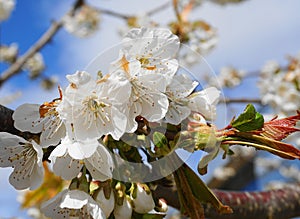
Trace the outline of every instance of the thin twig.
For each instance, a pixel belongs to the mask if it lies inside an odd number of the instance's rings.
[[[29,48],[25,54],[20,57],[6,70],[1,74],[0,81],[0,88],[3,84],[3,83],[13,76],[17,74],[21,71],[21,69],[28,59],[30,58],[36,53],[44,47],[53,37],[62,26],[62,21],[56,22],[54,21],[49,28],[34,45]]]
[[[221,99],[220,103],[232,104],[236,103],[237,104],[249,103],[253,103],[262,104],[261,100],[257,98],[233,98],[235,99],[230,98],[226,98],[222,100]]]
[[[149,10],[146,14],[149,16],[151,16],[157,13],[166,9],[171,5],[171,1],[168,1],[163,4],[153,9]]]
[[[106,9],[97,8],[98,12],[104,14],[113,16],[119,18],[126,20],[130,18],[131,17],[133,16],[122,14],[118,12],[113,11]]]

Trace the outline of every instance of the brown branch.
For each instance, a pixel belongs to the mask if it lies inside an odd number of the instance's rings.
[[[226,98],[224,99],[223,99],[219,102],[222,103],[231,104],[238,103],[236,104],[242,103],[240,104],[245,103],[253,103],[262,104],[260,99],[254,98],[232,98],[234,99],[230,98]]]
[[[63,25],[63,24],[62,20],[58,21],[53,21],[49,28],[47,30],[36,42],[36,43],[31,46],[24,54],[24,55],[20,56],[8,69],[1,73],[0,80],[0,87],[2,86],[4,82],[11,78],[13,76],[21,72],[21,70],[26,61],[39,51],[50,41]],[[78,7],[84,3],[84,1],[82,0],[76,0],[74,3],[72,8],[69,13],[73,13]]]
[[[52,24],[49,28],[33,46],[29,48],[25,54],[20,57],[5,71],[1,74],[0,81],[0,88],[3,84],[3,83],[13,76],[17,74],[21,71],[22,66],[26,63],[26,61],[30,58],[47,44],[62,26],[62,22],[58,22],[52,22]]]
[[[222,203],[229,206],[233,209],[233,214],[219,215],[211,205],[204,205],[206,217],[213,219],[241,219],[239,218],[248,219],[270,219],[275,218],[286,219],[298,216],[300,215],[300,185],[290,185],[285,188],[259,192],[238,192],[230,191],[212,190]],[[180,204],[178,198],[177,192],[175,187],[166,187],[159,185],[154,192],[155,198],[163,197],[169,205],[177,209],[180,209]]]
[[[171,1],[167,1],[167,2],[153,9],[149,10],[146,14],[149,16],[150,16],[159,12],[166,9],[167,8],[171,5]]]
[[[13,110],[9,109],[4,106],[3,107],[0,103],[0,132],[7,132],[16,135],[20,136],[26,139],[31,139],[36,137],[40,135],[37,134],[33,134],[28,132],[22,132],[18,130],[14,127],[14,122],[12,118]]]
[[[98,8],[97,10],[101,13],[104,14],[112,16],[126,20],[136,16],[132,15],[127,15],[107,9]],[[167,8],[172,4],[170,3],[172,2],[168,1],[167,2],[155,8],[150,10],[147,12],[145,13],[149,16],[151,16],[161,11],[166,9]]]
[[[133,16],[122,14],[118,12],[113,11],[106,9],[97,8],[98,12],[104,14],[119,18],[127,20],[128,19],[131,17]]]
[[[254,163],[253,158],[254,160],[255,154],[253,153],[249,153],[251,154],[245,156],[245,155],[238,154],[237,156],[233,155],[230,158],[228,162],[222,167],[220,168],[229,168],[234,170],[234,175],[226,177],[221,178],[217,177],[214,177],[207,183],[208,187],[218,189],[233,190],[238,190],[243,188],[247,185],[252,181],[253,181],[255,177],[254,170]]]

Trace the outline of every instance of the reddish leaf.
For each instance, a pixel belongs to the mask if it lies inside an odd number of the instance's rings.
[[[277,119],[277,116],[272,119],[271,121],[267,122],[264,123],[263,130],[261,133],[261,135],[275,140],[281,140],[285,138],[292,133],[298,131],[300,131],[300,129],[296,128],[295,127],[296,123],[300,120],[300,111],[297,111],[297,115],[281,119]]]
[[[263,150],[268,151],[276,155],[286,159],[300,159],[300,150],[296,148],[289,144],[272,139],[264,136],[260,136],[253,133],[248,132],[237,132],[234,136],[241,137],[244,139],[242,141],[238,140],[238,141],[225,141],[222,143],[227,143],[229,142],[229,144],[236,142],[236,144],[240,144],[245,145],[252,146],[260,150]]]

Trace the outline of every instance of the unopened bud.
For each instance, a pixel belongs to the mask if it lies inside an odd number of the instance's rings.
[[[149,188],[146,184],[142,184],[138,183],[131,191],[131,198],[133,202],[133,209],[138,213],[144,214],[154,209],[155,205],[151,192]]]
[[[113,214],[114,214],[115,219],[130,219],[132,215],[132,206],[130,202],[129,197],[126,196],[123,200],[123,203],[121,205],[117,204],[115,206]]]
[[[96,196],[96,200],[99,205],[103,211],[107,218],[109,217],[112,212],[114,208],[115,199],[114,196],[113,190],[111,190],[111,192],[108,198],[105,197],[104,190],[102,187],[98,192]]]

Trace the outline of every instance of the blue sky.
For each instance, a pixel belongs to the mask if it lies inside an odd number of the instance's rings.
[[[267,60],[278,60],[282,65],[286,63],[285,56],[290,55],[296,55],[300,50],[300,15],[299,11],[300,1],[290,0],[283,1],[279,0],[249,0],[242,4],[223,7],[209,3],[206,3],[191,16],[193,19],[202,18],[218,29],[219,37],[219,42],[216,49],[205,59],[216,73],[223,66],[230,65],[245,70],[252,71],[260,69]],[[85,68],[90,61],[102,51],[118,43],[120,38],[116,30],[124,25],[124,21],[103,14],[99,32],[90,38],[82,40],[70,35],[62,30],[54,37],[53,41],[42,50],[47,67],[45,74],[50,75],[54,74],[59,76],[61,85],[65,84],[64,76]],[[31,44],[46,30],[52,19],[59,19],[69,8],[73,1],[48,0],[38,1],[30,0],[24,1],[18,0],[16,7],[10,19],[2,23],[0,39],[1,44],[18,43],[21,54],[26,51]],[[33,102],[38,103],[56,98],[56,91],[46,92],[39,88],[38,82],[29,82],[25,73],[13,78],[0,89],[0,98],[20,89],[23,93],[22,97],[8,107],[14,108],[24,102]],[[161,4],[160,0],[146,1],[130,0],[126,1],[108,0],[87,1],[97,6],[128,14],[146,11]],[[0,169],[0,191],[2,195],[0,199],[0,218],[15,216],[19,214],[12,187],[8,183],[8,169]],[[225,95],[238,97],[257,96],[258,92],[255,88],[255,80],[247,80],[235,91],[224,90]],[[165,24],[175,17],[169,8],[164,12],[159,13],[152,18],[157,21],[161,21]],[[0,65],[1,72],[5,69],[6,65]],[[212,167],[220,165],[220,162],[215,162]]]

